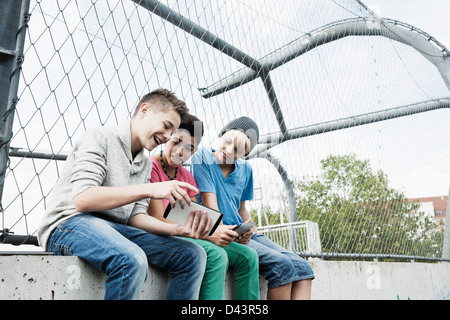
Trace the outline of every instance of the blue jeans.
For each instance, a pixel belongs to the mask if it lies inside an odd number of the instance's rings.
[[[133,227],[101,218],[93,214],[82,213],[60,224],[52,233],[47,245],[47,250],[52,251],[57,255],[72,255],[77,256],[86,261],[107,275],[104,299],[118,299],[122,300],[139,298],[148,272],[148,262],[152,264],[170,271],[170,276],[167,288],[166,299],[175,300],[173,299],[189,300],[198,299],[201,284],[206,264],[206,254],[203,248],[194,242],[176,237],[155,235]]]
[[[248,245],[257,252],[259,259],[259,270],[261,274],[265,276],[268,281],[268,289],[274,288],[296,281],[310,279],[314,279],[314,274],[312,269],[306,260],[294,253],[283,248],[269,239],[265,235],[254,233]]]

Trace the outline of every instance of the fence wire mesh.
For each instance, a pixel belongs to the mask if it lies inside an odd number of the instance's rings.
[[[347,0],[258,1],[180,0],[155,1],[123,0],[99,1],[32,0],[24,53],[25,59],[20,76],[20,84],[2,200],[1,225],[18,234],[34,234],[64,163],[63,159],[79,136],[88,128],[117,124],[128,118],[142,95],[158,87],[168,88],[186,101],[191,111],[206,123],[206,130],[202,146],[216,145],[216,132],[233,118],[243,115],[251,116],[258,123],[261,134],[260,144],[248,160],[253,167],[255,180],[255,199],[249,203],[254,219],[265,232],[283,230],[266,226],[287,223],[296,240],[289,236],[281,236],[280,244],[302,253],[378,254],[442,258],[444,212],[440,213],[413,199],[435,196],[442,200],[448,195],[450,147],[448,132],[450,98],[449,53],[437,40],[411,26],[377,17],[361,1]]]

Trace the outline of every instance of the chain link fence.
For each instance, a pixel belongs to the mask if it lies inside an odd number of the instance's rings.
[[[168,88],[186,101],[190,110],[207,124],[202,146],[216,145],[216,131],[232,119],[242,115],[250,116],[258,123],[261,134],[258,146],[248,159],[254,170],[255,199],[248,204],[260,229],[282,245],[307,256],[442,258],[445,215],[436,216],[435,212],[414,199],[430,196],[444,197],[448,195],[450,147],[448,136],[450,97],[450,52],[429,34],[403,23],[377,17],[362,2],[353,0],[232,1],[188,0],[175,1],[127,0],[96,1],[90,0],[21,0],[24,8],[12,40],[18,43],[23,36],[23,61],[7,79],[18,80],[17,101],[2,109],[4,122],[12,126],[3,130],[2,149],[7,152],[2,159],[1,229],[4,233],[34,235],[70,147],[87,128],[114,125],[127,119],[142,95],[158,87]],[[1,56],[19,57],[17,53],[4,49]],[[18,7],[20,2],[7,0],[5,6]]]

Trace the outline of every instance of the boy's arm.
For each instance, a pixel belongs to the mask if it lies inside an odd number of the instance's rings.
[[[74,205],[78,212],[95,212],[109,210],[147,198],[156,199],[168,199],[170,203],[173,207],[177,201],[180,202],[181,207],[184,208],[185,202],[190,206],[191,200],[187,193],[182,187],[195,191],[199,191],[194,187],[186,182],[172,181],[157,183],[150,183],[135,185],[120,187],[116,187],[94,186],[87,189],[73,197]]]
[[[196,210],[191,212],[190,216],[186,225],[184,226],[177,224],[163,222],[156,218],[145,214],[139,214],[135,215],[129,219],[128,224],[154,234],[160,235],[179,236],[188,237],[198,239],[204,236],[210,228],[211,223],[211,219],[207,217],[206,213],[202,214],[200,210]]]
[[[238,211],[240,216],[241,216],[243,223],[246,223],[253,222],[252,218],[247,208],[246,207],[246,201],[241,201],[240,203],[240,207]],[[257,229],[255,225],[251,230],[253,231],[251,232],[257,233]]]
[[[172,222],[164,218],[164,206],[163,201],[158,199],[153,199],[155,200],[151,200],[147,210],[147,214],[161,221],[165,222],[172,223]]]
[[[147,210],[147,215],[151,216],[161,221],[168,223],[175,223],[171,221],[164,218],[164,214],[165,210],[164,205],[162,200],[157,199],[153,199],[150,203]],[[192,197],[190,198],[192,202],[197,202],[196,197]],[[130,220],[134,217],[131,217],[129,221],[128,224],[133,226],[132,222],[130,222]]]
[[[202,233],[200,224],[202,223],[201,219],[206,219],[206,214],[200,218],[195,217],[195,219],[200,220],[198,224],[199,225],[194,231],[194,220],[190,226],[190,222],[184,227],[164,218],[164,206],[162,200],[157,199],[153,199],[150,204],[147,210],[147,214],[144,213],[135,215],[129,218],[127,225],[142,229],[151,233],[162,235],[176,235],[194,238],[197,239],[204,235],[210,228],[210,220],[209,218],[205,225],[204,232]],[[197,214],[194,210],[191,214]],[[195,196],[190,199],[193,200]]]
[[[246,223],[253,222],[253,221],[249,212],[247,208],[246,209],[246,204],[245,200],[240,202],[240,207],[238,211],[240,216],[241,216],[243,222]],[[239,243],[243,244],[247,244],[250,240],[253,233],[257,233],[257,229],[255,225],[254,227],[245,233],[240,236],[236,241]]]
[[[159,220],[166,223],[177,224],[173,222],[164,218],[164,214],[165,210],[162,200],[158,199],[154,199],[152,200],[151,200],[147,210],[147,214],[142,213],[131,217],[128,221],[128,225],[133,226],[139,228],[139,227],[136,223],[137,220],[142,218],[141,217],[137,218],[134,218],[139,215],[146,216],[150,216]],[[191,202],[196,202],[196,198],[195,197],[191,197]]]
[[[246,163],[245,169],[247,169],[246,174],[247,178],[247,182],[241,196],[240,206],[238,212],[243,222],[246,223],[253,222],[250,214],[246,206],[246,200],[250,200],[253,199],[253,172],[251,167]],[[243,244],[247,244],[250,240],[253,233],[257,233],[257,229],[255,225],[252,229],[240,236],[236,241]]]
[[[240,203],[240,207],[238,211],[239,214],[242,219],[242,221],[245,221],[251,219],[251,215],[250,214],[246,207],[246,203],[245,201],[241,201]]]
[[[225,225],[221,222],[212,236],[204,236],[203,239],[208,240],[213,243],[219,246],[223,247],[227,246],[238,237],[238,234],[232,230],[236,227],[235,225],[231,226]],[[219,210],[217,200],[216,193],[206,192],[201,194],[202,200],[204,205],[213,209]]]
[[[153,227],[152,223],[157,224],[154,220],[167,224],[171,222],[163,217],[164,208],[162,200],[156,199],[152,199],[147,209],[147,213],[143,213],[137,214],[129,218],[127,222],[128,225],[145,230],[152,233]],[[164,228],[168,228],[165,224]]]
[[[219,211],[218,205],[217,198],[216,194],[211,192],[203,192],[202,194],[201,192],[202,203],[203,201],[204,205],[213,209]]]

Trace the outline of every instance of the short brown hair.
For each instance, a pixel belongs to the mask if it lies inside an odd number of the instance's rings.
[[[187,131],[191,136],[195,138],[198,144],[199,144],[204,134],[204,129],[203,122],[197,117],[189,113],[186,113],[185,115],[181,117],[181,123],[179,127],[179,129],[183,129]]]
[[[182,117],[189,112],[188,108],[186,107],[186,103],[182,100],[178,99],[174,93],[168,90],[163,88],[159,88],[143,96],[140,100],[133,113],[133,118],[138,114],[141,105],[145,103],[154,105],[162,111],[166,111],[172,108],[179,113],[180,117]]]

